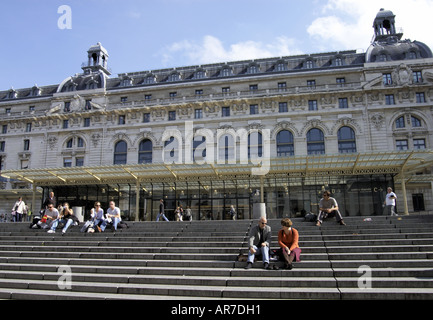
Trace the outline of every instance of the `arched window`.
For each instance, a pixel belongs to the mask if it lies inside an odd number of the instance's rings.
[[[220,72],[220,76],[223,77],[227,77],[233,75],[233,72],[231,68],[230,67],[227,67],[223,68]]]
[[[85,147],[86,147],[84,138],[79,137],[72,137],[67,140],[64,145],[64,148],[66,148],[63,153],[63,167],[70,167],[74,166],[79,167],[84,166],[85,154]]]
[[[173,82],[181,80],[180,75],[179,73],[175,72],[173,73],[168,76],[168,82]]]
[[[282,62],[278,62],[274,68],[275,71],[285,71],[287,70],[287,66],[286,63]]]
[[[126,164],[127,162],[127,144],[125,141],[121,140],[115,144],[114,151],[114,164],[117,165]]]
[[[383,53],[381,55],[380,53],[378,60],[381,62],[383,62],[387,61],[387,55]]]
[[[138,162],[139,164],[152,163],[152,154],[153,146],[152,141],[149,140],[149,139],[145,139],[141,141],[139,145],[139,153]]]
[[[66,147],[67,149],[78,148],[83,148],[85,147],[85,143],[83,138],[79,137],[75,137],[77,138],[70,138],[66,143]]]
[[[183,161],[180,158],[179,144],[179,140],[173,136],[172,135],[169,139],[164,142],[163,157],[164,164],[165,163],[176,163],[179,161]]]
[[[422,127],[422,123],[420,119],[414,116],[411,116],[411,121],[413,129],[414,128]]]
[[[323,132],[320,129],[314,128],[310,130],[309,130],[307,134],[307,151],[308,155],[325,154],[325,149],[324,136]]]
[[[31,91],[30,97],[31,96],[35,97],[36,96],[40,96],[41,94],[41,89],[36,86],[34,86]]]
[[[247,70],[247,73],[252,74],[258,73],[259,72],[259,68],[258,66],[254,64],[255,65],[250,65]]]
[[[417,57],[417,56],[416,52],[412,51],[409,51],[407,55],[408,59],[416,59]]]
[[[395,127],[398,128],[405,128],[405,125],[404,116],[402,116],[398,118],[395,122]]]
[[[201,69],[200,69],[198,70],[194,73],[194,74],[193,78],[196,79],[201,79],[206,78],[206,71]]]
[[[341,57],[336,57],[334,60],[334,65],[337,66],[343,66],[343,61]]]
[[[84,140],[82,138],[78,137],[77,142],[77,147],[79,148],[83,148],[84,146]]]
[[[236,157],[235,148],[235,141],[234,137],[230,134],[225,134],[219,138],[218,145],[218,160],[223,161],[227,161],[236,160],[235,155]]]
[[[338,131],[338,145],[339,153],[356,153],[357,151],[356,146],[356,142],[355,133],[353,129],[349,127],[345,126],[346,127],[341,127]]]
[[[64,91],[68,92],[71,92],[76,90],[77,85],[75,83],[71,83],[66,86],[66,90]]]
[[[248,135],[248,159],[262,157],[263,152],[262,145],[262,133],[257,131],[258,132],[252,132],[252,133]]]
[[[195,136],[192,142],[193,147],[192,150],[192,160],[195,161],[204,161],[206,158],[206,138],[203,136]]]
[[[98,57],[96,53],[93,53],[92,56],[93,62],[93,66],[96,66],[98,63]]]
[[[276,142],[277,140],[277,157],[284,157],[293,156],[294,154],[294,140],[293,135],[290,131],[286,130],[281,130],[277,135]]]
[[[312,69],[314,66],[314,62],[311,60],[307,60],[304,65],[306,69]]]

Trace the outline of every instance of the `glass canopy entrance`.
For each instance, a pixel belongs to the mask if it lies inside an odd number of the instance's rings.
[[[258,169],[262,165],[252,164],[165,164],[161,163],[134,165],[118,165],[102,167],[88,167],[12,170],[4,171],[0,174],[6,178],[27,181],[33,185],[33,208],[36,207],[36,187],[44,188],[43,198],[53,189],[59,202],[68,202],[73,206],[84,207],[86,214],[95,201],[100,201],[106,209],[110,200],[114,200],[120,207],[124,216],[132,220],[154,220],[159,211],[159,199],[165,199],[167,215],[173,219],[175,207],[180,206],[184,209],[188,206],[192,209],[193,219],[229,219],[228,212],[232,204],[235,208],[239,219],[250,219],[252,215],[252,207],[255,202],[266,202],[266,211],[269,218],[292,217],[311,212],[317,212],[321,193],[325,190],[329,190],[337,200],[343,215],[370,215],[383,213],[381,205],[388,186],[394,187],[395,181],[400,181],[403,190],[405,185],[415,174],[433,166],[433,150],[422,150],[409,152],[384,152],[276,158],[269,161],[269,168],[264,175],[252,175],[253,169]],[[403,199],[405,206],[398,211],[407,213],[407,199]]]

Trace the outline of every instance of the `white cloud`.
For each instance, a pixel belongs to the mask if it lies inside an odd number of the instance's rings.
[[[253,41],[248,41],[231,44],[227,49],[221,40],[211,35],[206,35],[199,44],[193,41],[185,40],[174,43],[165,49],[163,55],[163,63],[168,66],[175,58],[177,64],[180,60],[187,64],[201,64],[221,62],[241,60],[257,59],[261,58],[285,56],[297,54],[302,54],[301,50],[297,49],[295,40],[282,36],[276,38],[269,43],[265,43]]]
[[[307,30],[309,34],[315,42],[316,49],[322,50],[367,49],[373,36],[373,22],[377,14],[381,8],[392,11],[396,16],[396,25],[397,29],[402,28],[404,32],[404,38],[421,41],[433,48],[433,44],[430,33],[433,28],[433,19],[430,18],[433,11],[433,0],[406,0],[402,1],[390,0],[365,0],[361,1],[357,0],[328,0],[326,4],[321,8],[319,16],[310,25]]]
[[[381,8],[392,11],[396,16],[396,26],[398,30],[403,29],[403,38],[425,42],[433,51],[433,39],[430,34],[433,29],[433,20],[431,16],[433,9],[433,0],[346,0],[328,0],[324,1],[316,1],[315,18],[305,29],[310,38],[310,44],[307,49],[309,53],[343,50],[367,50],[374,34],[373,21]],[[249,40],[227,45],[220,39],[212,35],[206,35],[200,40],[185,40],[174,43],[164,48],[159,54],[162,58],[163,66],[176,65],[189,65],[264,58],[295,55],[305,53],[305,49],[300,49],[301,45],[306,46],[307,39],[296,39],[285,36],[276,37],[265,42],[253,41]]]

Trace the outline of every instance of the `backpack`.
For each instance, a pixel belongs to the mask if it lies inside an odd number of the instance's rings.
[[[304,221],[309,222],[313,222],[317,220],[317,215],[313,213],[309,212],[311,213],[306,214],[304,218]]]

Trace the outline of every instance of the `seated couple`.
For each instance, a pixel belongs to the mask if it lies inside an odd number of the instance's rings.
[[[109,207],[107,210],[106,219],[104,216],[104,211],[101,207],[100,202],[96,201],[93,208],[91,210],[91,219],[87,221],[81,229],[81,232],[89,232],[89,231],[93,232],[97,230],[100,232],[104,232],[108,222],[113,221],[113,230],[115,231],[117,230],[117,226],[121,221],[120,208],[116,207],[114,201],[109,201]]]
[[[257,226],[254,226],[249,233],[249,249],[246,269],[250,269],[253,264],[255,255],[262,254],[264,269],[269,269],[270,244],[271,240],[271,227],[267,225],[267,220],[265,217],[261,217]],[[298,245],[299,235],[298,231],[294,228],[292,228],[292,221],[287,218],[281,220],[282,229],[278,233],[278,243],[281,248],[277,251],[280,261],[284,261],[286,269],[292,269],[292,262],[294,261],[299,262],[301,250]]]
[[[58,209],[54,208],[54,204],[50,203],[45,210],[41,210],[40,213],[42,217],[38,216],[34,216],[32,223],[30,224],[30,228],[35,229],[49,229],[47,233],[55,233],[55,231],[59,225],[59,224],[63,224],[62,230],[62,234],[65,234],[68,229],[71,225],[78,225],[79,221],[77,217],[74,215],[73,210],[68,206],[70,205],[66,202]]]

